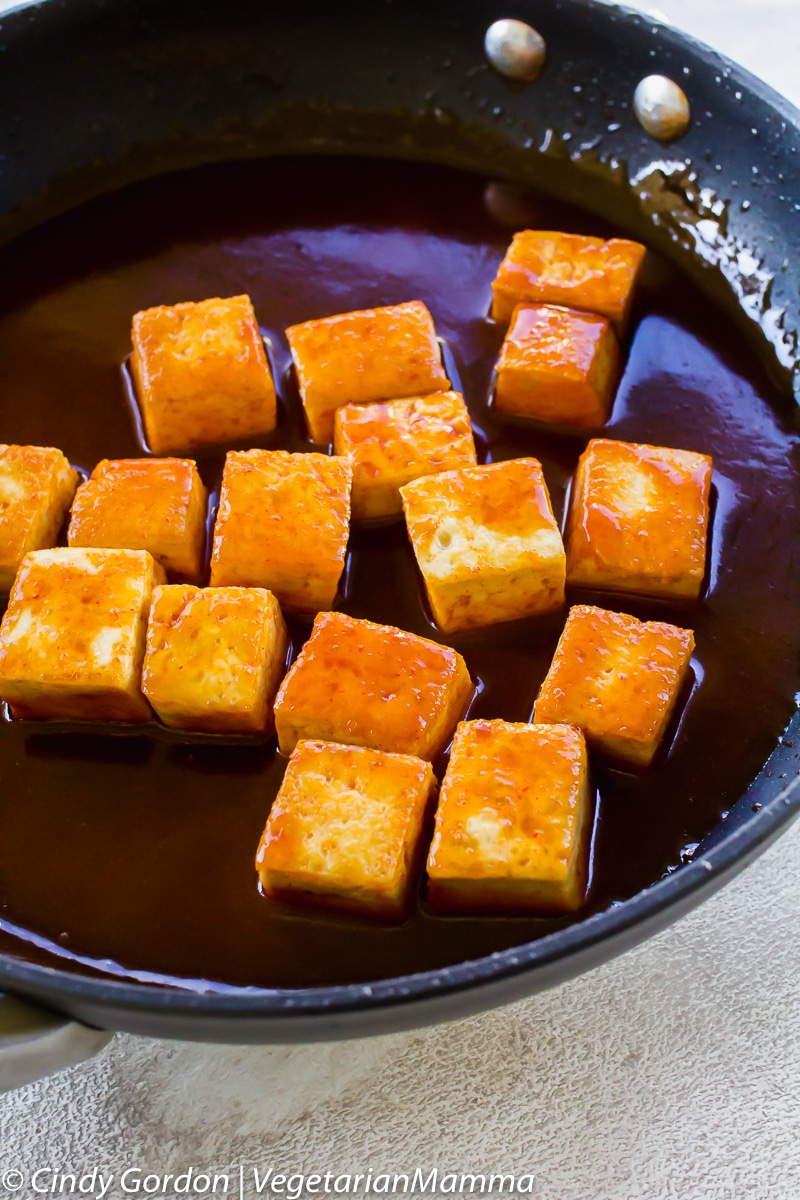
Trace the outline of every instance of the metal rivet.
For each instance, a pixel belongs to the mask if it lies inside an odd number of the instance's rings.
[[[546,53],[546,44],[541,35],[530,25],[515,19],[502,19],[493,23],[486,32],[484,44],[486,56],[493,67],[501,74],[509,79],[530,81],[538,76],[544,64]]]
[[[675,82],[662,75],[650,75],[641,80],[635,90],[633,100],[634,110],[639,121],[648,134],[662,141],[669,141],[681,136],[688,130],[691,115],[689,103],[686,94]]]

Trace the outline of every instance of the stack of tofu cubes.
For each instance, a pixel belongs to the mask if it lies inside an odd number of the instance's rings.
[[[698,598],[704,580],[711,463],[702,453],[592,438],[580,460],[562,542],[540,462],[530,457],[479,466],[467,407],[445,372],[431,314],[420,301],[312,320],[286,331],[310,440],[320,451],[240,450],[228,452],[208,554],[209,497],[193,460],[169,455],[270,435],[278,423],[275,385],[250,299],[240,296],[148,309],[134,316],[131,366],[149,457],[99,463],[85,483],[56,448],[0,446],[0,583],[12,589],[0,632],[0,693],[14,718],[161,723],[175,730],[276,737],[289,762],[256,855],[261,886],[270,896],[399,921],[409,911],[436,791],[434,764],[452,742],[427,856],[428,900],[440,912],[572,912],[584,902],[593,806],[586,745],[634,768],[650,764],[665,734],[689,670],[695,640],[689,630],[583,604],[572,608],[529,723],[464,719],[475,689],[463,656],[448,645],[335,612],[351,523],[404,517],[435,625],[445,637],[562,609],[567,585],[664,597]],[[608,418],[620,372],[620,345],[644,248],[632,242],[528,231],[516,235],[494,281],[492,318],[510,326],[498,360],[491,406],[497,418],[599,433]],[[311,633],[287,674],[290,648],[283,612],[316,614]]]

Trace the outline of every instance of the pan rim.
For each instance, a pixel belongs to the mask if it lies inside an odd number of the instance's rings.
[[[168,1012],[184,1019],[286,1018],[291,1019],[338,1014],[355,1016],[368,1010],[404,1007],[410,1011],[422,1000],[462,993],[478,994],[492,983],[528,975],[607,943],[622,943],[611,951],[617,953],[649,934],[648,923],[661,914],[664,925],[678,918],[687,907],[700,902],[751,861],[800,815],[800,778],[794,778],[742,823],[724,833],[712,850],[622,902],[539,939],[479,958],[410,975],[396,976],[366,984],[342,984],[300,989],[271,989],[226,985],[228,991],[204,990],[96,976],[29,962],[0,951],[0,987],[20,995],[40,998],[57,994],[67,1002],[89,1001],[111,1008],[118,1006],[156,1015]],[[561,8],[599,11],[606,19],[658,26],[665,42],[728,74],[728,79],[742,89],[747,99],[759,99],[800,134],[800,109],[759,78],[699,40],[658,19],[612,0],[562,0]],[[51,6],[27,0],[2,14],[3,26],[12,27],[16,21],[29,21]],[[89,14],[94,8],[93,0],[70,0],[71,12]],[[744,802],[757,783],[756,779],[740,802]]]

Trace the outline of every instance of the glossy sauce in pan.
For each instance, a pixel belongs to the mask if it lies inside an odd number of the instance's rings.
[[[248,291],[271,347],[283,404],[278,433],[265,445],[307,449],[282,330],[290,324],[340,311],[419,298],[428,303],[474,417],[482,460],[530,455],[541,458],[558,515],[585,439],[502,425],[485,405],[502,332],[486,320],[490,282],[514,229],[526,225],[601,234],[610,232],[596,220],[550,201],[509,195],[477,178],[434,167],[319,157],[209,167],[147,182],[60,218],[0,253],[0,441],[55,445],[87,470],[101,458],[140,455],[120,376],[133,312],[152,305]],[[269,987],[364,981],[449,964],[528,941],[567,920],[434,918],[421,905],[405,925],[389,928],[277,906],[259,894],[252,861],[284,765],[272,743],[228,745],[149,730],[133,735],[12,722],[0,726],[0,948],[41,961],[94,965],[110,971]],[[588,913],[633,894],[679,864],[682,849],[702,838],[747,787],[792,714],[798,685],[800,586],[796,550],[800,497],[797,442],[786,411],[734,330],[663,263],[649,263],[627,350],[627,367],[607,432],[610,436],[703,451],[714,456],[714,507],[707,595],[701,603],[669,603],[577,591],[570,597],[695,629],[694,685],[665,753],[650,772],[638,777],[595,765],[599,802]],[[471,714],[527,721],[562,625],[565,613],[452,639],[481,685]],[[352,534],[343,611],[434,637],[402,523]],[[200,463],[207,485],[218,486],[223,457],[214,454]],[[290,620],[296,650],[309,630],[309,621]]]

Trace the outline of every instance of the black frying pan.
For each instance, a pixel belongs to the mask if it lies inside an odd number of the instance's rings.
[[[113,0],[54,0],[2,17],[0,91],[0,235],[4,240],[84,200],[150,175],[205,162],[292,152],[342,152],[430,160],[537,187],[604,217],[659,251],[697,281],[755,345],[788,399],[792,392],[800,298],[794,264],[800,244],[800,115],[787,102],[720,56],[652,19],[590,0],[427,0],[306,0],[304,4],[258,0]],[[5,956],[0,961],[1,988],[98,1027],[165,1036],[224,1041],[293,1041],[365,1035],[452,1018],[511,1001],[587,970],[665,927],[731,878],[779,834],[800,809],[794,741],[800,745],[799,718],[750,788],[686,866],[625,902],[528,945],[437,971],[371,984],[290,991],[199,994],[61,972]],[[521,17],[539,30],[547,42],[547,67],[533,84],[511,84],[486,65],[483,46],[486,28],[499,17]],[[692,106],[692,124],[674,145],[657,142],[637,123],[630,106],[637,82],[656,70],[684,85]],[[748,204],[719,206],[717,197],[739,195],[746,179]]]

